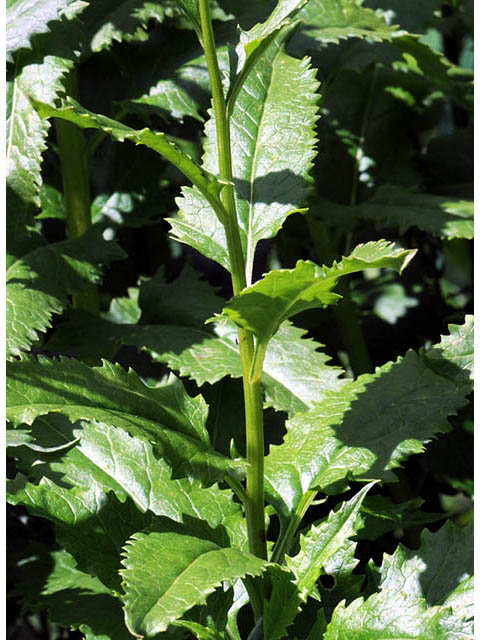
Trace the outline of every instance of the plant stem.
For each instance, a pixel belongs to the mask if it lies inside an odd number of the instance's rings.
[[[83,132],[74,124],[55,117],[55,127],[62,173],[63,191],[67,213],[67,235],[71,238],[77,238],[83,235],[91,225],[90,195],[88,166],[85,155],[85,143]],[[72,306],[99,315],[99,299],[97,287],[93,284],[88,284],[84,291],[74,296]],[[65,83],[65,87],[70,96],[77,96],[77,81],[75,72],[71,72]]]
[[[247,459],[248,464],[246,488],[246,515],[250,550],[253,555],[267,559],[264,510],[264,451],[263,410],[260,380],[250,382],[250,372],[254,354],[253,334],[239,328],[238,335],[242,368],[245,409]],[[233,178],[229,122],[227,116],[225,97],[218,64],[208,0],[200,0],[199,4],[203,43],[211,86],[216,125],[219,169],[220,178],[226,183],[220,196],[228,216],[224,224],[227,241],[234,294],[238,294],[246,285],[245,263],[237,219]]]
[[[289,550],[297,530],[307,510],[317,494],[317,490],[308,490],[303,496],[294,514],[291,518],[284,534],[275,547],[272,556],[271,561],[276,562],[281,564],[285,555]]]

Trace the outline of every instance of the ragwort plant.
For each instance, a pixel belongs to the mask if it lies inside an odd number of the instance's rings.
[[[18,0],[9,3],[7,47],[12,61],[8,124],[7,419],[7,448],[16,466],[7,488],[8,502],[53,523],[56,545],[46,550],[39,541],[23,554],[16,591],[24,598],[25,611],[47,610],[53,623],[81,631],[86,639],[195,638],[199,640],[433,638],[472,638],[472,527],[448,521],[433,533],[424,528],[415,550],[401,544],[380,563],[361,566],[355,554],[360,540],[372,540],[399,527],[421,527],[443,516],[419,511],[418,500],[396,504],[376,492],[380,484],[399,481],[394,471],[435,436],[450,430],[448,418],[462,410],[471,391],[472,317],[451,326],[438,343],[372,369],[353,311],[345,277],[367,269],[404,271],[417,252],[385,240],[364,241],[339,260],[337,256],[354,209],[356,223],[382,220],[408,228],[412,225],[446,239],[471,237],[471,203],[466,198],[415,193],[399,186],[381,188],[363,205],[357,201],[362,173],[364,127],[356,139],[344,129],[339,135],[354,161],[353,185],[347,205],[325,206],[311,176],[317,145],[317,120],[329,113],[320,103],[322,88],[308,56],[308,42],[336,43],[350,37],[399,49],[405,75],[415,67],[461,106],[469,102],[468,85],[460,70],[416,37],[385,21],[385,15],[350,0],[281,0],[266,17],[253,2],[244,6],[251,28],[230,32],[229,46],[216,47],[211,16],[226,21],[226,11],[206,0],[127,4],[67,2],[28,3]],[[143,145],[173,165],[189,182],[177,200],[178,214],[170,219],[171,237],[222,266],[231,278],[232,297],[226,301],[188,265],[173,283],[160,272],[101,314],[100,267],[122,259],[125,253],[109,237],[108,211],[127,212],[118,201],[98,203],[92,226],[89,163],[108,135],[119,143]],[[176,19],[197,35],[204,52],[144,97],[117,103],[115,120],[80,106],[74,65],[117,40],[146,40],[145,21]],[[289,269],[273,268],[260,278],[253,275],[258,242],[275,236],[293,212],[305,215],[321,266],[306,258]],[[190,156],[181,138],[148,128],[134,129],[122,122],[126,114],[168,110],[176,117],[199,118],[195,88],[212,92],[201,161]],[[356,377],[347,378],[290,319],[301,312],[336,305],[336,316]],[[162,381],[148,380],[112,361],[121,345],[134,346],[201,388],[196,394],[172,373]],[[54,124],[63,195],[41,184],[41,166],[50,119]],[[215,427],[209,419],[210,386],[228,377],[243,380],[243,412],[227,392],[215,399]],[[288,414],[283,442],[266,447],[263,424],[266,406]],[[64,218],[68,239],[49,243],[40,230],[42,219]],[[369,112],[382,58],[375,51],[364,116]],[[313,518],[306,514],[345,492],[336,509]],[[70,305],[68,322],[51,324]],[[86,143],[83,128],[97,131]],[[408,103],[408,89],[396,95]],[[323,81],[335,85],[334,74]]]

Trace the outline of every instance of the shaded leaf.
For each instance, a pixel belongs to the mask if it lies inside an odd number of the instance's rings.
[[[295,582],[295,577],[293,573],[280,565],[275,565],[268,568],[268,572],[272,585],[272,591],[271,595],[264,605],[263,621],[264,637],[270,640],[281,640],[288,637],[286,631],[293,622],[300,610],[300,605],[301,601],[298,588]]]
[[[126,371],[120,366],[105,362],[100,368],[91,368],[79,362],[65,359],[58,361],[41,358],[8,363],[9,375],[7,409],[8,418],[14,425],[31,424],[36,417],[52,413],[59,413],[72,420],[100,421],[106,424],[124,429],[132,435],[151,442],[157,455],[166,459],[177,476],[199,477],[206,485],[221,479],[231,465],[239,465],[214,452],[208,443],[208,435],[205,428],[207,408],[201,397],[190,398],[179,381],[172,378],[166,385],[154,388],[146,387],[133,370]]]
[[[287,433],[281,446],[272,446],[265,460],[266,485],[269,498],[279,512],[288,514],[295,509],[304,492],[314,487],[328,493],[335,493],[344,489],[346,477],[376,478],[390,482],[398,481],[392,469],[399,466],[408,455],[423,451],[424,445],[436,434],[450,430],[447,418],[465,405],[464,395],[451,381],[432,372],[414,352],[410,351],[404,358],[378,368],[375,374],[364,374],[354,381],[347,381],[338,392],[327,392],[325,399],[309,411],[296,416],[287,423]]]
[[[99,264],[106,264],[124,257],[123,251],[113,243],[104,241],[99,229],[93,229],[80,238],[43,246],[15,261],[11,262],[7,271],[7,357],[14,356],[29,348],[32,342],[38,338],[38,332],[45,332],[50,325],[53,313],[61,313],[68,301],[68,295],[82,291],[89,282],[99,282]],[[58,273],[62,273],[62,278],[58,278]]]

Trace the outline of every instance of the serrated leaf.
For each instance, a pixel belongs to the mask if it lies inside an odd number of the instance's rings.
[[[37,447],[39,451],[61,451],[61,448],[71,447],[72,440],[79,444],[51,462],[47,471],[42,465],[37,473],[54,478],[61,476],[61,482],[84,488],[95,486],[106,492],[111,491],[122,501],[129,497],[141,512],[149,511],[158,516],[166,517],[182,523],[184,515],[201,518],[213,528],[223,525],[233,545],[245,547],[246,533],[241,509],[238,503],[233,502],[231,490],[221,490],[216,486],[201,488],[198,482],[192,482],[186,479],[173,480],[171,470],[164,460],[156,458],[149,443],[132,437],[120,429],[97,422],[72,425],[63,416],[51,415],[36,420],[33,424],[30,436],[33,441],[29,448]],[[34,468],[39,467],[39,459],[33,468],[31,462],[18,452],[19,467],[31,476]]]
[[[286,35],[282,32],[271,44],[258,61],[239,92],[231,117],[231,143],[237,210],[241,239],[246,262],[247,282],[251,280],[254,251],[259,240],[272,237],[279,231],[286,217],[304,204],[308,185],[308,174],[314,154],[313,148],[315,143],[313,128],[317,117],[316,94],[318,84],[306,60],[296,60],[283,52],[281,45]],[[182,198],[178,199],[179,215],[170,221],[174,238],[191,246],[228,269],[229,261],[224,230],[205,199],[197,190],[184,189]],[[213,117],[207,122],[204,164],[206,170],[214,174],[218,173],[215,123]]]
[[[239,326],[255,334],[259,343],[265,346],[278,329],[283,321],[302,311],[320,306],[325,307],[335,302],[340,296],[332,292],[340,277],[368,268],[390,267],[401,272],[413,257],[416,252],[397,248],[391,243],[379,241],[357,246],[350,255],[329,267],[321,267],[309,261],[298,261],[295,269],[274,270],[230,300],[224,308],[222,312]]]
[[[19,578],[22,582],[18,586],[17,590],[27,601],[27,610],[48,610],[49,621],[74,630],[77,629],[84,634],[86,640],[133,640],[126,628],[120,600],[113,595],[111,591],[96,578],[79,570],[73,556],[64,550],[41,554],[32,552],[27,557],[22,559]]]
[[[362,523],[356,534],[358,539],[363,540],[374,540],[384,534],[395,529],[407,529],[413,527],[421,527],[429,523],[436,522],[445,518],[445,513],[430,513],[424,512],[419,509],[423,502],[420,498],[406,501],[398,504],[392,502],[383,496],[368,496],[363,503],[360,514],[361,521]]]
[[[38,336],[38,332],[44,332],[50,325],[53,313],[61,313],[68,301],[68,295],[80,292],[90,282],[98,282],[100,273],[99,264],[106,264],[124,257],[123,251],[113,243],[103,240],[100,229],[93,229],[80,238],[43,246],[10,264],[6,274],[7,282],[7,316],[7,357],[15,356],[27,349]],[[63,278],[57,277],[60,272]]]
[[[287,556],[286,560],[288,568],[295,574],[297,585],[301,599],[305,601],[314,588],[323,568],[329,559],[343,547],[347,539],[355,534],[357,527],[357,519],[363,499],[374,483],[368,483],[351,500],[342,504],[338,511],[331,512],[327,519],[318,526],[312,525],[307,534],[300,537],[300,552],[295,556],[291,558]]]
[[[64,359],[59,361],[42,358],[38,360],[26,358],[20,361],[8,363],[8,418],[14,425],[31,424],[37,417],[51,413],[59,413],[72,420],[98,421],[123,429],[132,435],[151,442],[157,455],[166,459],[177,476],[199,477],[206,484],[210,484],[222,478],[231,466],[242,466],[214,452],[208,443],[208,435],[205,428],[207,408],[201,397],[190,398],[179,381],[171,378],[167,385],[154,388],[146,387],[133,370],[127,372],[120,366],[105,362],[100,368],[91,368],[79,362]]]
[[[143,514],[134,507],[131,502],[122,503],[111,494],[107,494],[97,488],[90,489],[78,488],[69,489],[59,486],[45,477],[38,485],[27,482],[25,477],[18,474],[14,480],[9,480],[7,484],[7,499],[12,504],[25,506],[32,513],[52,521],[55,525],[57,541],[75,557],[81,569],[95,576],[111,589],[120,592],[120,551],[126,540],[136,531],[149,525],[152,520],[152,513]]]
[[[86,7],[88,3],[77,0],[8,0],[6,12],[6,41],[7,61],[13,61],[12,53],[22,48],[30,48],[32,36],[49,31],[49,23],[59,19],[65,14],[71,16]]]
[[[402,35],[406,31],[400,31],[397,25],[388,25],[382,11],[376,12],[363,6],[363,0],[309,0],[306,6],[299,14],[299,18],[304,24],[302,31],[297,35],[291,46],[294,50],[301,45],[305,49],[314,49],[317,44],[338,43],[342,39],[354,37],[359,38],[366,38],[372,41],[389,41]]]
[[[432,372],[414,352],[410,351],[402,358],[378,368],[375,374],[364,374],[354,381],[347,381],[339,392],[327,392],[325,399],[311,410],[295,417],[287,422],[287,434],[282,445],[272,446],[265,460],[265,469],[267,493],[278,511],[287,515],[294,510],[305,491],[316,488],[328,493],[335,493],[342,489],[348,476],[370,479],[377,478],[391,483],[397,480],[391,469],[399,466],[408,455],[423,451],[424,445],[436,434],[450,430],[447,419],[466,403],[464,395],[451,381]]]
[[[264,603],[263,623],[264,637],[270,640],[281,640],[288,637],[285,632],[293,622],[300,610],[300,605],[301,601],[298,588],[295,582],[295,577],[293,573],[280,565],[275,565],[268,568],[268,574],[270,578],[272,586],[271,596]]]
[[[349,211],[350,215],[376,221],[382,224],[396,224],[402,234],[411,227],[416,227],[428,232],[435,236],[447,239],[460,238],[473,239],[473,202],[464,200],[423,193],[417,193],[398,186],[384,185],[379,187],[372,198]]]
[[[85,35],[86,43],[92,52],[98,52],[109,48],[116,42],[140,42],[148,39],[147,23],[151,19],[161,22],[166,18],[180,14],[175,0],[164,0],[160,3],[147,0],[102,0],[102,2],[93,2],[84,14],[83,27]]]
[[[183,12],[190,21],[198,36],[201,39],[202,32],[199,5],[199,0],[179,0],[179,4]]]
[[[472,389],[473,384],[474,326],[474,319],[473,315],[466,315],[464,325],[459,325],[449,324],[448,328],[450,332],[448,336],[441,336],[441,341],[426,351],[425,357],[426,361],[431,368],[439,374],[449,378],[460,387],[464,387],[467,391]]]
[[[390,640],[403,640],[412,639],[425,640],[431,637],[440,640],[451,640],[455,638],[462,638],[466,640],[467,636],[461,634],[461,623],[453,619],[451,609],[437,607],[427,608],[425,601],[420,599],[416,600],[410,599],[408,595],[402,592],[384,590],[380,594],[375,594],[366,600],[359,598],[347,607],[342,603],[336,608],[324,636],[324,640],[382,640],[386,638]]]
[[[51,33],[41,33],[35,36],[33,50],[21,52],[16,58],[16,64],[11,77],[7,84],[7,115],[6,134],[7,150],[6,154],[7,184],[24,202],[40,206],[39,190],[42,183],[41,172],[42,153],[46,148],[45,140],[48,132],[49,124],[41,120],[30,101],[32,97],[52,105],[63,86],[62,80],[78,59],[78,50],[81,37],[78,30],[78,24],[72,18],[88,5],[84,2],[72,2],[63,18],[52,23]]]
[[[402,545],[398,546],[394,554],[390,556],[385,555],[382,563],[380,589],[402,592],[408,594],[412,598],[424,598],[429,605],[438,605],[443,603],[452,591],[456,590],[465,580],[473,574],[473,557],[474,551],[473,528],[473,521],[463,527],[456,525],[451,521],[447,521],[443,527],[433,534],[426,529],[422,532],[420,548],[412,550]]]
[[[204,197],[211,203],[219,203],[218,198],[221,186],[211,174],[197,166],[189,156],[179,149],[164,133],[152,131],[146,128],[141,130],[135,130],[123,124],[105,116],[91,112],[85,109],[69,96],[53,107],[38,100],[33,100],[35,107],[42,118],[55,117],[63,119],[73,123],[82,128],[89,128],[98,129],[108,134],[120,142],[128,140],[136,144],[142,144],[155,151],[164,157],[175,166],[200,189]]]
[[[167,629],[169,625],[195,605],[204,603],[208,595],[224,582],[232,582],[241,577],[259,575],[264,569],[265,561],[233,548],[221,548],[212,541],[199,538],[186,531],[182,533],[165,528],[156,531],[137,533],[128,542],[125,548],[124,567],[123,573],[125,593],[124,600],[127,626],[134,635],[151,637],[158,633]],[[149,560],[153,557],[157,560],[153,563]]]

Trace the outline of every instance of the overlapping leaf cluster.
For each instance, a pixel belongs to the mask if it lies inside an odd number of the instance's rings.
[[[246,636],[238,611],[260,596],[264,611],[250,636],[277,639],[472,638],[472,527],[446,522],[434,534],[424,528],[417,550],[401,545],[377,564],[360,565],[355,555],[358,540],[376,540],[386,532],[441,521],[442,514],[419,511],[421,500],[393,501],[378,492],[380,484],[397,482],[396,470],[434,438],[451,430],[450,418],[466,408],[471,390],[473,317],[449,326],[449,334],[432,346],[405,354],[351,380],[293,318],[302,312],[334,307],[347,291],[344,276],[370,269],[402,272],[417,253],[385,240],[363,241],[350,251],[338,251],[345,229],[352,233],[364,223],[428,233],[448,243],[472,238],[472,204],[463,191],[441,195],[419,189],[401,148],[382,170],[400,177],[396,184],[369,173],[368,152],[380,163],[383,154],[365,146],[366,124],[351,132],[346,125],[370,116],[375,91],[423,114],[435,100],[448,100],[466,110],[471,104],[470,75],[399,25],[390,23],[386,12],[353,0],[284,0],[268,15],[254,3],[211,3],[219,34],[219,54],[231,132],[236,209],[248,286],[228,301],[188,264],[173,281],[162,270],[130,287],[128,297],[109,296],[110,309],[95,317],[71,301],[127,255],[110,237],[128,226],[151,224],[147,191],[116,189],[91,204],[95,225],[81,237],[50,242],[48,221],[68,216],[57,181],[42,163],[49,139],[49,118],[58,118],[95,131],[86,150],[92,155],[107,136],[153,157],[164,187],[178,184],[178,174],[165,168],[168,161],[191,183],[167,210],[171,240],[196,250],[228,272],[230,264],[218,162],[215,114],[210,109],[206,60],[195,43],[182,55],[174,41],[165,61],[112,103],[109,117],[93,112],[65,93],[66,74],[100,56],[152,38],[162,22],[191,44],[201,31],[197,2],[109,2],[11,0],[6,11],[9,76],[7,114],[8,251],[7,274],[7,449],[16,467],[7,485],[8,501],[51,523],[57,547],[40,542],[17,552],[15,596],[22,596],[25,612],[48,610],[51,622],[81,632],[89,640],[121,640],[135,637],[240,640]],[[267,561],[250,553],[244,514],[244,428],[235,379],[242,377],[237,328],[255,335],[255,358],[249,378],[261,380],[265,408],[288,414],[283,436],[274,438],[265,457],[266,499],[280,531],[269,540]],[[327,247],[318,263],[306,258],[256,277],[255,261],[263,241],[276,237],[295,212],[306,215],[311,228],[324,229]],[[351,200],[335,199],[335,178],[327,197],[319,198],[336,158],[316,154],[324,138],[334,138],[355,165]],[[145,376],[117,362],[119,351],[130,346],[147,355],[162,374]],[[189,118],[204,123],[203,159],[179,133],[178,123]],[[348,491],[348,496],[298,532],[309,504]],[[367,107],[354,91],[353,115],[344,104],[347,84],[369,76]],[[367,197],[359,203],[359,182],[369,183]]]

